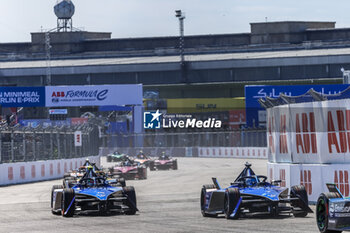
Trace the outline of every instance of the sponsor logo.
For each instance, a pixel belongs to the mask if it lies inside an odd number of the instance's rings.
[[[301,121],[299,115],[300,114],[296,114],[295,121],[296,129],[296,145],[297,153],[309,154],[310,153],[317,153],[317,145],[315,129],[315,119],[314,112],[310,112],[308,116],[307,113],[302,113],[301,116]]]
[[[97,195],[99,197],[105,197],[107,195],[103,192],[98,192]]]
[[[171,114],[161,114],[158,109],[156,112],[144,112],[144,129],[158,129],[163,128],[167,129],[172,128],[221,128],[222,124],[221,120],[218,120],[214,118],[209,118],[206,120],[199,120],[191,116],[193,115]]]
[[[70,90],[65,92],[63,91],[53,91],[51,95],[51,100],[53,103],[57,103],[61,101],[69,102],[74,101],[102,101],[106,99],[108,93],[108,89],[103,89],[105,90]]]
[[[312,186],[311,175],[311,171],[309,170],[300,170],[300,185],[306,186],[305,187],[305,188],[307,192],[308,195],[311,195],[312,193]]]
[[[286,115],[284,114],[283,113],[280,117],[280,132],[279,141],[280,139],[279,148],[279,152],[282,154],[286,154],[288,153],[287,136],[286,127],[287,129],[286,122]]]
[[[348,171],[344,170],[334,171],[334,182],[338,188],[341,193],[345,196],[348,196],[349,194],[349,178]]]
[[[349,141],[350,143],[350,110],[337,110],[336,113],[336,117],[333,117],[332,111],[328,111],[327,117],[328,145],[329,153],[345,153],[349,151],[348,145],[349,146],[350,146]]]
[[[282,187],[286,187],[286,177],[285,179],[286,175],[285,177],[286,172],[285,174],[285,169],[280,169],[279,172],[281,182],[280,185]]]

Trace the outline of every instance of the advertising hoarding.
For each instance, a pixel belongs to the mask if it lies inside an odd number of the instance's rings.
[[[262,126],[266,126],[266,113],[264,108],[259,104],[258,100],[261,98],[271,97],[272,98],[276,98],[282,93],[289,96],[296,96],[304,94],[312,88],[316,91],[325,94],[336,94],[346,89],[350,85],[346,84],[336,84],[332,85],[283,85],[279,86],[269,85],[251,85],[245,86],[245,95],[246,113],[247,127]]]

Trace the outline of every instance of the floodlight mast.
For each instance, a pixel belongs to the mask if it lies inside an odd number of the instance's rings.
[[[184,24],[185,14],[180,10],[175,10],[175,15],[179,20],[179,30],[180,34],[179,41],[180,59],[181,71],[181,77],[184,82],[186,81],[186,75],[185,71],[186,67],[185,66],[184,47]]]
[[[180,31],[179,46],[180,50],[181,64],[182,66],[185,62],[184,55],[184,24],[185,14],[180,10],[175,10],[176,16],[179,20],[179,33]]]

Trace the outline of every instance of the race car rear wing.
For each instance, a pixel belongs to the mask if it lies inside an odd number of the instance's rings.
[[[219,190],[221,189],[221,187],[218,182],[217,179],[218,178],[212,177],[212,180],[216,188]]]
[[[340,191],[339,190],[337,186],[335,185],[337,184],[327,183],[326,182],[327,189],[328,187],[329,192],[338,193],[343,199],[344,197]]]

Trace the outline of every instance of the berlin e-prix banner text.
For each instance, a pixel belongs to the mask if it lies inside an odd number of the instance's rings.
[[[129,85],[102,85],[80,86],[57,86],[35,87],[0,87],[0,105],[4,107],[58,107],[81,106],[105,106],[128,105],[142,105],[142,85],[134,84]]]

